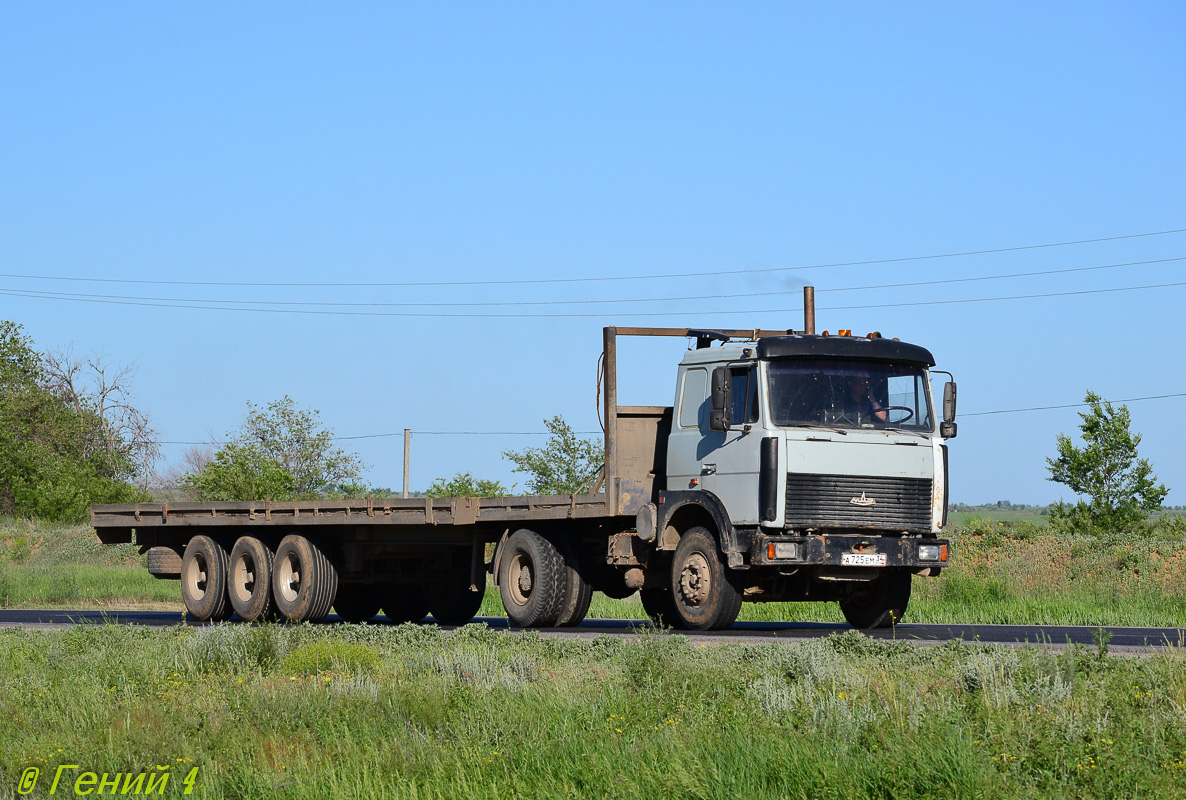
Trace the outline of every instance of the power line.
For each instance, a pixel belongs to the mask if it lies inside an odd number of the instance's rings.
[[[546,431],[433,431],[411,430],[412,436],[546,436],[551,434]],[[1086,407],[1086,402],[1066,404],[962,413],[959,417],[968,417],[1031,412]],[[397,432],[331,437],[331,441],[347,441],[394,437],[400,437],[404,435],[402,430]],[[1114,403],[1126,403],[1186,397],[1186,392],[1181,392],[1108,401]],[[227,444],[229,442],[193,441],[155,441],[159,445],[203,445],[214,446]],[[602,435],[602,430],[573,432],[578,435]]]
[[[958,416],[979,416],[1005,414],[1084,407],[1088,405],[1085,401],[1080,403],[1011,409],[965,413]],[[1186,397],[1186,392],[1131,398],[1106,402],[1124,403],[1162,399]]]
[[[784,267],[719,270],[641,275],[607,276],[591,276],[571,278],[518,279],[463,281],[361,282],[249,282],[189,281],[79,277],[28,274],[0,273],[1,278],[36,280],[151,285],[245,287],[310,287],[315,288],[338,287],[430,287],[559,284],[646,280],[787,272],[791,271],[900,263],[1053,248],[1170,235],[1186,232],[1186,228],[1076,240],[934,254],[843,262],[820,263]]]
[[[0,288],[0,295],[98,304],[222,311],[226,312],[370,317],[504,319],[605,318],[608,312],[580,313],[539,313],[525,314],[362,311],[274,308],[246,308],[158,302],[108,299],[83,295],[70,295]],[[819,307],[820,311],[843,310],[861,310],[963,304],[1104,294],[1186,286],[1186,281],[1134,286],[988,297]],[[788,314],[802,311],[800,307],[780,308],[724,310],[720,309],[649,312],[627,311],[614,312],[617,316],[632,317],[715,316],[728,315]]]
[[[3,291],[20,292],[40,298],[87,299],[152,303],[180,303],[184,307],[205,308],[194,304],[217,303],[229,310],[256,310],[255,306],[288,308],[297,307],[314,310],[348,308],[468,308],[491,307],[609,305],[704,300],[705,295],[695,295],[641,298],[525,301],[445,302],[349,302],[216,299],[117,295],[10,288]],[[1089,266],[945,279],[817,289],[816,294],[942,285],[1107,270],[1126,267],[1186,261],[1186,256]],[[713,293],[712,300],[761,297],[794,294],[797,290],[721,294]]]
[[[414,436],[545,436],[552,435],[547,431],[431,431],[411,430],[410,433]],[[330,441],[347,441],[399,437],[404,436],[403,430],[397,432],[330,437]],[[152,444],[163,445],[221,446],[231,443],[227,441],[170,441],[160,440]],[[578,435],[603,435],[601,430],[595,431],[573,431]]]

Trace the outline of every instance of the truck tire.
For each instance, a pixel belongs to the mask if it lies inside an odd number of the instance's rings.
[[[707,528],[697,526],[690,529],[682,535],[673,556],[671,569],[672,627],[684,630],[715,630],[727,628],[735,621],[741,606],[742,596],[733,575],[727,568],[715,538]]]
[[[218,621],[228,618],[233,612],[227,592],[228,557],[225,549],[211,537],[200,535],[190,539],[184,551],[181,576],[181,585],[184,604],[189,615],[199,621]]]
[[[429,604],[421,588],[410,586],[396,586],[387,588],[381,609],[391,622],[398,624],[413,622],[419,622],[429,615]]]
[[[638,591],[644,611],[655,625],[669,628],[674,626],[674,601],[671,589],[667,587],[660,587],[656,588],[644,588]]]
[[[556,627],[567,627],[579,625],[586,615],[590,605],[593,591],[592,584],[584,578],[582,572],[584,567],[578,548],[570,543],[566,543],[561,548],[566,568],[566,589]]]
[[[273,594],[277,608],[286,619],[295,622],[318,622],[326,617],[334,603],[338,588],[338,576],[335,568],[323,550],[318,545],[301,535],[289,535],[282,540],[276,551],[273,572]]]
[[[240,618],[248,622],[266,618],[273,614],[275,607],[272,591],[272,576],[274,560],[274,552],[259,539],[245,535],[237,540],[229,556],[228,592],[231,605]]]
[[[840,601],[841,610],[849,624],[858,629],[872,629],[889,627],[900,622],[906,612],[911,592],[911,572],[900,569],[891,569],[884,572],[864,590]]]
[[[380,595],[376,587],[364,584],[339,585],[333,609],[344,622],[351,623],[359,623],[371,620],[380,613],[382,602]]]
[[[438,623],[445,625],[461,625],[470,621],[477,613],[484,598],[486,582],[485,571],[481,571],[476,591],[471,589],[471,575],[467,557],[462,564],[457,564],[445,581],[430,594],[428,603],[431,614]]]
[[[542,536],[528,529],[520,529],[507,539],[500,561],[499,587],[504,607],[512,624],[518,627],[553,627],[559,619],[567,593],[567,567],[561,554],[554,545]]]
[[[146,554],[147,568],[150,574],[159,579],[181,579],[183,557],[177,550],[170,547],[151,547]]]

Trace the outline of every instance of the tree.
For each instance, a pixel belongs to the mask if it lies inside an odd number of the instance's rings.
[[[589,482],[596,474],[603,462],[603,452],[600,440],[579,439],[562,416],[558,415],[544,422],[551,435],[544,448],[528,448],[521,451],[504,451],[503,456],[515,464],[514,472],[530,473],[527,486],[532,493],[541,495],[578,493],[586,489]]]
[[[0,513],[71,522],[85,521],[90,503],[130,502],[147,499],[146,493],[127,482],[142,473],[122,432],[105,425],[90,396],[84,390],[72,399],[54,379],[52,364],[35,348],[32,340],[18,323],[0,320]]]
[[[452,479],[436,478],[423,496],[436,498],[441,497],[501,497],[509,494],[509,490],[498,481],[483,479],[475,479],[470,472],[459,472]]]
[[[231,441],[216,452],[204,466],[183,476],[180,485],[201,500],[277,500],[314,499],[328,495],[353,497],[364,489],[358,481],[364,465],[356,455],[333,445],[333,432],[320,426],[320,411],[299,409],[291,398],[286,396],[263,407],[248,402],[248,414],[239,431],[230,435]],[[195,453],[194,463],[201,462]]]
[[[96,420],[97,448],[105,454],[111,469],[118,470],[122,464],[132,463],[140,486],[146,489],[153,475],[153,468],[160,456],[156,430],[152,428],[149,417],[132,404],[131,382],[137,372],[134,365],[112,367],[103,354],[92,354],[84,360],[75,358],[70,348],[50,352],[44,358],[46,387],[73,408],[76,414],[93,416]]]
[[[269,499],[278,500],[296,499],[295,479],[289,472],[266,456],[261,449],[247,445],[231,442],[224,446],[208,461],[200,472],[188,473],[181,481],[182,486],[201,500],[212,501],[231,501]]]
[[[1084,446],[1078,448],[1065,433],[1057,436],[1057,458],[1047,459],[1051,480],[1065,485],[1078,495],[1087,495],[1088,501],[1080,500],[1073,506],[1059,502],[1051,511],[1052,524],[1067,530],[1098,530],[1118,532],[1140,523],[1153,511],[1159,508],[1169,489],[1157,483],[1148,459],[1138,458],[1137,451],[1141,436],[1130,431],[1130,413],[1125,405],[1117,409],[1090,390],[1084,399],[1090,409],[1080,413],[1080,428]]]

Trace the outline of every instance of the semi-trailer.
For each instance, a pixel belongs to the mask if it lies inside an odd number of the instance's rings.
[[[678,629],[706,630],[730,627],[744,602],[836,601],[854,628],[891,626],[905,615],[914,575],[936,577],[947,564],[948,440],[955,437],[955,383],[947,373],[939,419],[930,387],[934,356],[923,347],[874,334],[815,333],[813,290],[806,288],[804,330],[706,330],[682,328],[605,327],[603,333],[605,463],[585,491],[567,495],[345,500],[151,503],[91,506],[91,523],[103,543],[136,542],[155,577],[179,581],[187,613],[196,620],[276,618],[319,622],[333,610],[345,621],[370,620],[381,612],[394,621],[417,621],[430,615],[441,624],[462,624],[477,614],[490,575],[512,624],[523,627],[572,626],[584,619],[594,590],[621,599],[637,592],[650,618]],[[617,346],[620,337],[685,337],[691,342],[676,369],[673,406],[618,406]]]

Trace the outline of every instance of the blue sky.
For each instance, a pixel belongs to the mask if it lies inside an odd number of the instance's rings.
[[[961,413],[1079,402],[1088,388],[1115,399],[1186,392],[1179,343],[1185,286],[959,304],[877,306],[1184,283],[1186,260],[951,284],[918,283],[1186,257],[1186,233],[951,258],[812,269],[787,268],[1044,244],[1186,228],[1186,8],[1180,4],[481,4],[18,4],[0,9],[0,291],[165,299],[99,303],[0,293],[0,317],[22,322],[41,348],[72,346],[137,364],[136,395],[166,441],[199,441],[237,427],[247,406],[290,395],[344,436],[402,431],[543,431],[542,418],[562,413],[578,430],[595,430],[595,367],[603,324],[798,328],[801,285],[817,286],[820,328],[874,330],[926,345],[959,380]],[[1049,502],[1061,494],[1044,472],[1057,432],[1076,430],[1074,409],[963,418],[951,452],[955,500]],[[460,470],[522,484],[499,452],[543,441],[538,437],[416,435],[413,442],[412,488]],[[1186,397],[1130,404],[1143,447],[1176,504],[1186,503]],[[622,402],[670,404],[682,339],[624,346]],[[376,485],[400,485],[403,441],[394,437],[354,442]],[[228,304],[249,308],[351,312],[302,314],[169,307]],[[474,282],[590,278],[633,280],[495,285]],[[184,286],[10,277],[179,282]]]

